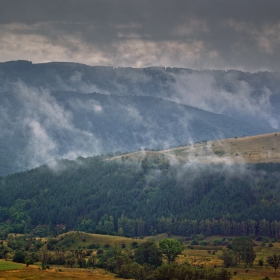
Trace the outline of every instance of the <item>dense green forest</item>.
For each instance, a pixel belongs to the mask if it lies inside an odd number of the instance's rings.
[[[151,160],[145,160],[139,163],[123,161],[111,161],[101,156],[90,158],[79,158],[75,161],[61,160],[51,167],[46,165],[29,171],[2,177],[0,181],[0,236],[5,237],[9,232],[24,233],[33,233],[40,236],[55,234],[74,229],[87,232],[134,236],[152,235],[164,232],[186,236],[201,234],[205,236],[220,234],[229,235],[267,236],[279,238],[280,232],[280,164],[233,165],[199,164],[172,165],[159,159]]]

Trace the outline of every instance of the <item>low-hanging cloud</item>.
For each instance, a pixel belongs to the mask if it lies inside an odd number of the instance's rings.
[[[222,81],[217,82],[215,78],[215,72],[195,72],[190,74],[184,71],[178,75],[174,75],[175,82],[170,84],[173,94],[170,98],[179,103],[182,103],[199,108],[212,112],[229,115],[239,118],[240,116],[245,117],[252,121],[266,121],[273,129],[278,129],[280,125],[280,120],[279,115],[275,115],[270,99],[273,94],[270,89],[265,86],[258,88],[254,87],[244,80],[239,79],[236,72],[229,71],[222,77]],[[258,95],[253,93],[257,90],[262,92]],[[225,85],[231,89],[226,91]]]
[[[240,136],[240,123],[230,118],[220,128],[221,120],[216,127],[217,117],[209,113],[185,106],[185,104],[219,114],[223,113],[247,121],[260,121],[267,125],[267,130],[250,128],[251,135],[256,131],[269,132],[269,125],[274,128],[279,128],[279,111],[272,101],[277,96],[277,75],[270,73],[253,74],[236,71],[195,71],[188,69],[176,69],[161,67],[154,67],[142,69],[129,68],[95,67],[69,63],[55,63],[35,65],[27,62],[14,62],[1,65],[4,73],[0,83],[1,92],[0,121],[1,137],[9,139],[18,152],[18,165],[31,168],[56,158],[66,158],[71,159],[81,156],[90,156],[115,151],[128,151],[148,148],[153,149],[164,149],[198,141],[228,137],[234,137],[236,132]],[[22,71],[7,72],[10,66]],[[228,125],[235,131],[226,131]],[[243,126],[244,131],[248,131],[248,127]],[[175,102],[167,102],[164,98]],[[194,128],[200,128],[197,132]]]
[[[172,124],[163,124],[159,118],[154,119],[153,110],[147,112],[136,102],[126,98],[107,95],[66,92],[62,94],[62,100],[57,99],[55,94],[48,88],[31,86],[21,81],[16,82],[7,82],[2,88],[6,90],[0,94],[3,102],[0,106],[0,112],[1,120],[0,125],[2,144],[12,147],[13,158],[19,170],[30,169],[45,163],[53,164],[53,160],[57,158],[75,159],[80,156],[86,157],[119,150],[125,151],[129,149],[145,149],[147,146],[151,148],[163,148],[176,145],[178,140],[172,133]],[[81,82],[80,75],[76,73],[70,82]],[[180,125],[185,134],[187,130],[187,122],[182,121]],[[149,104],[145,100],[140,101]],[[174,120],[180,116],[174,116]],[[114,117],[116,120],[109,119]]]
[[[84,131],[74,126],[72,114],[57,103],[56,99],[52,96],[48,90],[40,89],[28,86],[20,81],[12,85],[12,100],[18,102],[19,106],[19,112],[9,112],[10,116],[6,123],[11,122],[11,128],[15,131],[20,131],[20,134],[24,136],[26,143],[22,150],[18,150],[14,147],[18,154],[17,159],[26,163],[25,168],[33,168],[44,163],[50,162],[55,158],[63,158],[74,159],[80,156],[88,156],[102,153],[102,149],[99,141],[94,134],[88,131]],[[12,116],[16,118],[15,123],[11,121]],[[5,115],[1,113],[1,117]],[[22,163],[18,163],[20,166]]]

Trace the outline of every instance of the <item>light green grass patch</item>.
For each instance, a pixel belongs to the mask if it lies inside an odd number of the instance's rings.
[[[100,234],[92,234],[81,232],[77,232],[73,231],[61,235],[57,237],[58,242],[57,245],[67,247],[65,248],[74,250],[79,249],[83,249],[88,248],[88,246],[93,244],[97,244],[101,246],[101,249],[105,244],[109,244],[111,246],[121,247],[124,243],[126,246],[130,246],[133,242],[136,242],[140,244],[146,241],[140,239],[123,237],[119,236],[104,235]]]
[[[0,261],[0,270],[11,270],[20,269],[24,267],[26,265],[17,263],[6,261]]]

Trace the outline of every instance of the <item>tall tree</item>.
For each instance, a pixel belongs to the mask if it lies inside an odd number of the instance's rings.
[[[230,250],[223,250],[221,255],[218,257],[224,261],[224,267],[228,268],[229,267],[235,267],[237,265],[237,261],[236,254]]]
[[[162,256],[155,242],[149,241],[148,241],[138,246],[140,247],[138,247],[135,251],[135,261],[140,264],[142,265],[145,264],[145,263],[153,266],[156,267],[160,266],[162,263],[162,259],[161,261]]]
[[[254,259],[256,258],[256,255],[254,251],[253,245],[254,245],[252,240],[250,238],[243,236],[245,237],[238,237],[233,240],[232,244],[232,248],[234,252],[238,255],[239,263],[239,265],[242,260],[245,264],[246,265],[250,265],[248,266],[252,267]]]
[[[272,267],[275,269],[275,273],[276,271],[279,267],[280,263],[280,255],[275,254],[271,256],[268,256],[267,259],[267,263]]]
[[[160,241],[159,244],[160,251],[165,259],[169,262],[168,263],[174,262],[178,255],[182,253],[183,249],[183,247],[180,243],[179,241],[172,239],[167,238]]]

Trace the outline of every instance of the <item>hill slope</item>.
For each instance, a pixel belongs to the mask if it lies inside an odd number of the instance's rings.
[[[238,119],[258,122],[274,128],[280,127],[280,119],[279,115],[280,109],[280,73],[274,72],[265,72],[251,73],[232,70],[227,71],[211,70],[196,71],[191,69],[160,67],[134,68],[91,66],[81,64],[57,62],[34,64],[28,61],[12,61],[10,62],[0,63],[0,94],[11,89],[15,90],[15,84],[21,82],[31,88],[39,90],[46,89],[52,92],[57,91],[72,91],[82,93],[98,92],[106,94],[127,96],[132,95],[150,96],[163,98],[216,113],[225,114]]]
[[[0,175],[7,174],[36,167],[55,158],[64,158],[73,159],[79,156],[89,156],[118,151],[124,152],[147,148],[152,149],[165,149],[198,141],[218,139],[222,138],[273,132],[280,127],[280,78],[279,73],[260,72],[256,73],[246,73],[239,71],[197,71],[189,69],[156,67],[140,68],[142,69],[104,67],[60,62],[33,64],[27,61],[0,62],[0,152],[1,156]]]
[[[176,160],[168,161],[162,156],[155,158],[148,157],[143,159],[127,161],[124,155],[121,161],[110,160],[99,157],[85,159],[80,157],[75,161],[64,160],[50,166],[42,166],[36,169],[3,177],[0,181],[0,236],[4,236],[9,232],[15,232],[22,233],[32,231],[37,235],[42,235],[52,233],[57,234],[65,230],[77,230],[97,233],[116,234],[128,236],[140,236],[166,232],[182,235],[188,235],[201,233],[207,236],[212,234],[235,235],[258,235],[278,237],[280,226],[280,163],[263,163],[246,165],[233,163],[221,164],[204,164],[197,161],[188,161],[183,164]]]
[[[112,157],[111,160],[120,159],[120,158],[132,161],[139,161],[145,158],[156,159],[156,158],[160,159],[164,158],[167,160],[176,161],[182,163],[188,162],[213,163],[268,163],[275,162],[280,163],[280,133],[261,134],[260,135],[222,139],[211,141],[206,141],[198,142],[193,144],[160,151],[143,151]]]
[[[273,129],[258,124],[242,121],[223,115],[212,113],[189,106],[176,103],[159,98],[144,96],[111,96],[97,93],[87,94],[82,94],[71,92],[42,93],[21,91],[21,92],[0,95],[0,111],[4,112],[0,128],[2,132],[0,140],[0,152],[2,156],[0,166],[0,176],[36,167],[57,158],[66,158],[73,159],[79,156],[89,156],[119,151],[133,151],[146,148],[151,149],[165,149],[198,141],[255,134],[269,132]]]

